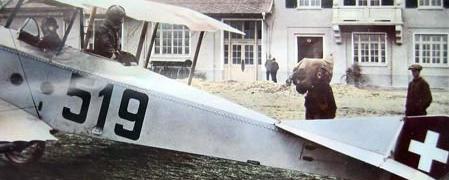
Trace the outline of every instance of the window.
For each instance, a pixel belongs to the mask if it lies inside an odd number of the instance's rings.
[[[241,64],[241,60],[242,60],[241,56],[243,55],[241,55],[242,51],[241,53],[242,49],[241,51],[241,45],[233,45],[232,48],[232,63],[235,64]]]
[[[156,34],[155,45],[155,54],[172,55],[190,55],[190,33],[187,27],[180,25],[164,24],[160,24]]]
[[[442,0],[418,0],[419,6],[420,7],[442,7]]]
[[[296,8],[297,6],[297,0],[286,0],[285,5],[286,3],[286,8]]]
[[[232,39],[240,39],[244,40],[245,39],[250,40],[254,40],[256,37],[256,33],[257,35],[257,39],[261,39],[262,35],[261,26],[261,21],[250,21],[252,20],[244,21],[236,21],[232,20],[234,21],[223,21],[227,24],[228,24],[234,28],[239,30],[245,33],[246,34],[245,36],[240,34],[227,32],[224,33],[224,40],[228,40],[230,35]]]
[[[353,33],[353,61],[358,63],[367,65],[371,64],[372,65],[376,65],[380,64],[381,65],[386,63],[386,37],[387,37],[386,33]]]
[[[229,54],[229,45],[224,45],[224,64],[228,64],[229,58],[228,60]]]
[[[333,0],[286,0],[286,8],[332,8],[333,4]],[[344,0],[346,1],[348,0]]]
[[[258,55],[257,56],[259,66],[262,62],[262,46],[261,45],[257,45],[258,50],[257,53]]]
[[[320,8],[321,6],[321,0],[298,0],[298,4],[299,6],[297,7],[309,8],[313,7],[316,8]]]
[[[427,64],[440,65],[448,65],[448,34],[415,34],[414,39],[414,51],[415,63]]]
[[[252,45],[245,45],[245,64],[254,64],[254,46]]]
[[[347,6],[382,6],[380,5],[384,6],[393,5],[393,0],[344,0],[344,5]]]

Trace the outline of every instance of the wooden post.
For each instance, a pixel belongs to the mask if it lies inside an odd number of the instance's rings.
[[[142,52],[143,44],[144,44],[147,31],[148,27],[148,23],[146,20],[143,24],[143,25],[141,33],[139,42],[136,54],[136,57],[138,61],[140,60],[141,52]]]
[[[188,83],[189,87],[191,84],[192,80],[196,66],[198,57],[202,42],[204,35],[204,31],[201,31],[200,34],[199,38],[195,52],[195,53],[191,69],[189,76]]]
[[[86,33],[85,39],[84,40],[84,44],[82,45],[82,49],[86,49],[88,45],[89,41],[93,34],[93,24],[95,19],[97,8],[98,7],[93,7],[93,8],[90,14],[89,22],[88,27]]]
[[[156,23],[153,30],[150,44],[147,55],[145,62],[145,64],[144,68],[148,68],[149,62],[152,52],[153,47],[155,40],[157,31],[159,24],[160,23]]]

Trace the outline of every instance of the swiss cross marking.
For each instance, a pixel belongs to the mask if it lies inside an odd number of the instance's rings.
[[[438,148],[437,145],[439,137],[440,134],[433,131],[427,131],[427,132],[424,143],[415,140],[411,140],[408,150],[409,151],[416,154],[420,156],[418,167],[418,169],[422,170],[429,173],[431,169],[433,161],[437,161],[446,164],[449,154],[449,152],[445,150]]]

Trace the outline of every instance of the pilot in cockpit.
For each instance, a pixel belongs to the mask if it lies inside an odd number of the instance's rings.
[[[58,25],[56,19],[52,17],[48,17],[44,19],[44,20],[41,28],[44,36],[43,37],[39,42],[38,45],[38,47],[45,51],[52,50],[56,50],[61,43],[61,40],[58,34],[57,33]]]

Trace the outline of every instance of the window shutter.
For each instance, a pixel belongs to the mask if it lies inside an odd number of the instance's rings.
[[[296,8],[297,6],[297,0],[286,0],[286,8]]]
[[[443,0],[443,5],[445,8],[449,8],[449,0]]]
[[[394,0],[382,0],[382,5],[394,5]]]
[[[417,8],[418,4],[418,0],[406,0],[406,8]]]
[[[355,0],[344,0],[344,6],[355,6],[356,2]]]
[[[333,0],[322,0],[321,3],[321,7],[324,8],[332,8],[333,4]]]

